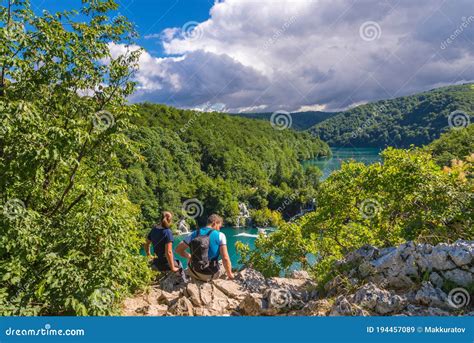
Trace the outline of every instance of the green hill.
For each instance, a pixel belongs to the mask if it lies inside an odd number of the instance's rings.
[[[453,159],[462,159],[474,153],[474,123],[465,128],[449,130],[449,132],[442,134],[440,138],[434,141],[427,146],[426,149],[431,152],[436,162],[440,165],[448,167]]]
[[[306,130],[323,121],[337,114],[338,113],[332,112],[308,111],[306,112],[295,112],[291,113],[292,123],[291,128],[297,130]],[[270,121],[272,113],[240,113],[236,114],[231,114],[233,115],[253,119],[258,119],[266,121]]]
[[[445,87],[414,95],[379,101],[359,106],[340,113],[314,126],[309,131],[332,146],[377,147],[393,146],[398,147],[407,147],[412,144],[421,145],[431,142],[449,129],[449,122],[450,114],[455,111],[461,111],[465,113],[451,118],[454,125],[458,125],[469,120],[474,112],[474,85],[469,84]]]
[[[271,214],[268,210],[276,210],[285,203],[285,208],[281,215],[290,214],[315,196],[320,172],[316,169],[303,169],[299,161],[330,155],[330,149],[325,143],[306,132],[298,132],[291,130],[275,130],[269,123],[217,113],[208,113],[177,109],[162,105],[144,104],[137,106],[141,116],[134,123],[136,127],[129,133],[129,137],[138,144],[138,156],[122,156],[122,161],[128,171],[128,182],[133,186],[130,195],[131,200],[142,208],[143,222],[148,227],[158,216],[158,211],[169,210],[179,214],[185,199],[198,199],[202,204],[202,218],[214,211],[225,216],[229,223],[235,223],[239,210],[239,201],[247,204],[255,211],[259,210]],[[287,203],[287,197],[291,197],[291,201]]]

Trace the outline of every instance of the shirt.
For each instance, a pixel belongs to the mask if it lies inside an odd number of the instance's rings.
[[[172,232],[169,228],[164,228],[160,226],[154,226],[146,238],[152,242],[154,250],[155,256],[156,254],[158,264],[167,264],[167,261],[165,253],[165,245],[168,243],[173,243],[174,239]]]
[[[210,235],[209,240],[210,238],[210,245],[208,253],[209,260],[217,260],[220,258],[220,254],[219,247],[227,244],[225,234],[215,229]],[[190,242],[198,235],[198,229],[187,236],[183,241],[189,246]],[[209,230],[213,230],[209,227],[205,227],[200,229],[200,235],[204,235],[208,234]]]

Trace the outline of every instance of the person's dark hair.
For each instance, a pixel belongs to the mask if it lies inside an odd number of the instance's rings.
[[[161,224],[163,228],[170,228],[172,223],[172,217],[173,217],[171,212],[165,211],[162,214]]]
[[[223,224],[223,218],[220,216],[216,214],[212,214],[208,217],[207,224],[210,225],[217,223],[222,224]]]

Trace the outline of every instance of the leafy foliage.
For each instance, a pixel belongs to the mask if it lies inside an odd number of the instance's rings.
[[[127,155],[122,156],[123,165],[129,170],[127,178],[132,187],[130,194],[132,201],[140,205],[142,209],[144,227],[148,227],[157,220],[159,212],[166,209],[180,214],[183,200],[197,198],[203,203],[203,212],[200,221],[213,212],[221,213],[230,223],[235,224],[239,211],[238,206],[240,202],[248,203],[254,210],[277,209],[286,202],[289,194],[296,194],[280,214],[288,216],[297,211],[315,196],[319,183],[320,171],[314,168],[303,169],[300,161],[330,154],[330,149],[325,143],[307,133],[298,133],[290,130],[280,131],[273,129],[269,123],[236,117],[218,113],[208,113],[180,110],[162,105],[143,104],[138,107],[141,116],[135,120],[136,128],[129,131],[129,136],[137,145],[140,158]],[[254,212],[258,218],[262,212]]]
[[[128,80],[135,69],[138,56],[137,52],[113,59],[109,54],[108,42],[126,43],[133,34],[131,25],[122,17],[109,18],[106,14],[118,8],[114,1],[84,1],[80,12],[45,13],[41,16],[34,15],[27,0],[17,0],[0,7],[0,22],[5,25],[0,28],[0,64],[2,68],[0,87],[0,230],[0,315],[61,314],[98,315],[116,313],[120,299],[135,288],[143,286],[149,278],[145,259],[138,255],[138,208],[128,200],[124,173],[115,151],[129,149],[130,143],[124,132],[131,129],[130,118],[135,115],[135,109],[126,105],[125,98],[133,92],[134,84]],[[77,96],[78,92],[90,92],[90,96]]]
[[[471,159],[444,170],[435,164],[430,154],[417,149],[401,150],[390,148],[382,152],[383,162],[367,166],[361,163],[350,162],[343,164],[341,170],[335,172],[321,184],[316,211],[303,216],[298,223],[291,223],[282,226],[273,234],[258,237],[256,244],[257,250],[249,251],[240,246],[244,262],[258,268],[267,274],[274,275],[289,268],[292,263],[304,261],[307,253],[312,253],[320,259],[315,268],[317,277],[323,279],[330,273],[332,262],[345,254],[366,244],[370,244],[382,247],[395,245],[408,240],[415,240],[435,243],[474,238],[473,209],[473,165]]]
[[[438,139],[434,141],[427,146],[427,150],[432,153],[437,164],[443,166],[449,166],[453,160],[461,160],[473,153],[474,153],[474,123],[465,128],[454,129],[444,134]]]
[[[428,143],[439,137],[441,133],[449,129],[448,116],[454,111],[462,111],[471,116],[474,112],[474,90],[473,85],[467,84],[458,86],[452,86],[441,88],[411,96],[402,97],[390,100],[386,100],[359,106],[336,115],[316,125],[310,131],[331,146],[376,147],[394,146],[399,148],[408,147],[412,144],[420,146]]]

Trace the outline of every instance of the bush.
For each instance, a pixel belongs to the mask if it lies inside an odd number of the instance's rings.
[[[305,258],[309,252],[316,255],[320,261],[315,266],[317,278],[324,279],[331,271],[332,261],[366,244],[382,247],[396,245],[408,240],[416,240],[436,244],[440,242],[452,242],[458,239],[473,239],[473,198],[472,159],[455,163],[452,168],[442,169],[435,164],[430,154],[416,149],[400,150],[389,148],[382,153],[383,162],[367,166],[361,163],[350,162],[343,164],[341,170],[335,172],[321,184],[317,209],[301,218],[298,224],[287,224],[280,227],[276,232],[265,237],[258,237],[256,244],[257,250],[251,252],[241,248],[244,262],[253,265],[266,273],[275,275],[286,270],[295,262],[304,262],[309,266]],[[270,268],[266,267],[268,261]]]

